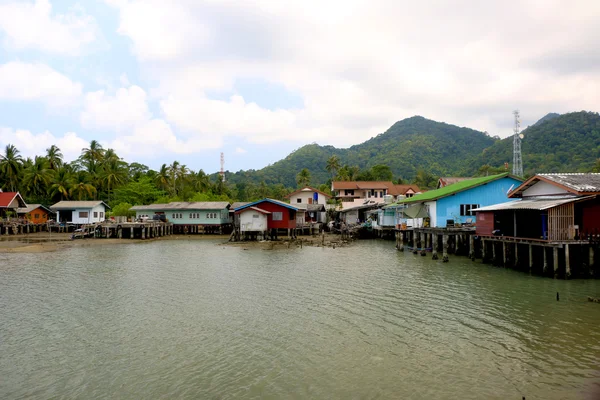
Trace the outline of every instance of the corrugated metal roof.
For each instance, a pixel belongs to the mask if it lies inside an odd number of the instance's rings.
[[[27,207],[22,208],[18,208],[17,211],[18,214],[26,214],[38,208],[42,208],[48,212],[52,213],[54,212],[47,207],[40,204],[28,204]]]
[[[238,214],[251,210],[257,211],[257,212],[268,215],[272,213],[271,212],[261,209],[257,207],[251,207],[253,206],[239,210],[234,213]]]
[[[224,209],[228,207],[230,203],[226,202],[173,202],[166,204],[155,204],[140,206],[135,206],[129,209],[135,211],[156,210],[160,211],[165,210],[220,210]]]
[[[101,201],[61,201],[49,207],[53,210],[75,209],[78,208],[92,208],[99,205],[103,204],[107,208],[111,209],[105,202]]]
[[[584,197],[570,197],[566,198],[562,197],[558,199],[556,198],[541,198],[525,200],[517,200],[474,209],[471,211],[490,211],[513,210],[545,210],[573,202],[580,201],[584,201],[595,197],[597,196],[586,196]]]
[[[27,205],[23,199],[19,192],[1,192],[0,190],[0,207],[5,208],[9,206],[13,201],[16,197],[18,200],[18,202],[20,206],[24,207]]]
[[[368,189],[387,189],[395,185],[391,182],[385,181],[333,181],[332,186],[333,190],[355,189],[359,189],[363,190]]]
[[[260,200],[246,204],[235,209],[236,211],[265,202],[268,202],[282,206],[292,210],[296,211],[300,210],[296,207],[291,205],[292,204],[286,203],[278,200],[267,198],[265,198]]]
[[[561,188],[572,193],[581,195],[588,194],[600,194],[600,173],[546,173],[542,174],[538,174],[530,178],[509,194],[509,197],[522,197],[522,193],[529,188],[539,182],[543,181]]]

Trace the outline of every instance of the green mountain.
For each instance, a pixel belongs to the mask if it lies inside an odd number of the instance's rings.
[[[472,159],[493,144],[494,140],[482,132],[438,122],[415,116],[396,123],[385,132],[361,144],[345,149],[339,149],[332,146],[322,146],[315,144],[306,145],[279,161],[260,170],[241,171],[227,175],[228,182],[234,183],[250,181],[257,184],[264,180],[266,184],[282,184],[289,187],[296,187],[296,174],[305,167],[310,171],[313,185],[327,182],[332,176],[326,169],[327,159],[333,155],[339,157],[342,165],[357,166],[363,170],[379,164],[389,165],[395,178],[413,179],[419,169],[424,169],[435,175],[457,175],[465,172],[463,161]]]
[[[415,116],[396,123],[386,131],[360,144],[344,149],[314,144],[304,146],[290,154],[285,158],[260,170],[241,171],[227,174],[227,178],[230,183],[281,184],[287,187],[296,187],[296,174],[306,167],[310,172],[313,186],[327,182],[332,176],[326,169],[327,160],[334,154],[339,158],[342,165],[357,166],[362,170],[381,164],[389,166],[393,173],[394,178],[401,177],[406,180],[412,180],[421,168],[434,176],[474,176],[484,164],[496,168],[503,168],[505,162],[512,163],[513,136],[500,140],[495,140],[484,133],[471,129],[434,121],[419,116]],[[568,172],[589,171],[600,156],[600,117],[597,113],[581,111],[562,115],[550,113],[523,131],[522,153],[525,175],[531,175],[540,172]]]
[[[523,131],[524,138],[521,145],[524,171],[525,175],[548,172],[582,172],[589,171],[600,157],[600,117],[599,113],[581,111],[565,114],[551,118],[544,118]],[[494,167],[502,166],[504,162],[512,163],[513,154],[513,137],[511,136],[495,143],[472,161],[469,170],[474,171],[485,163]]]

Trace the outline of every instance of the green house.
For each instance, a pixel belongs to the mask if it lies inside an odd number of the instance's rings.
[[[136,212],[136,219],[142,220],[147,219],[165,219],[177,226],[189,226],[190,228],[199,226],[206,227],[210,226],[215,227],[223,227],[231,224],[229,211],[230,207],[230,203],[226,202],[172,202],[167,204],[162,204],[140,205],[132,207],[131,210]]]

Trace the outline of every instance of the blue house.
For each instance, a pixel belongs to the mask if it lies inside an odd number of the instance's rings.
[[[429,226],[442,228],[459,224],[474,224],[476,220],[476,212],[472,211],[477,208],[505,202],[508,200],[508,193],[522,184],[523,180],[507,173],[464,180],[438,189],[419,194],[396,203],[396,205],[405,207],[406,214],[411,214],[410,209],[423,208],[427,209]],[[425,218],[425,226],[427,226],[427,218]]]

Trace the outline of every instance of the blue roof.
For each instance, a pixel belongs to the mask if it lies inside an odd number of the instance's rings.
[[[294,207],[287,203],[278,200],[267,198],[265,198],[260,200],[246,204],[237,208],[235,208],[235,212],[236,211],[242,210],[249,207],[256,206],[256,205],[264,202],[268,202],[285,207],[292,210],[296,211],[300,210],[298,208]]]

